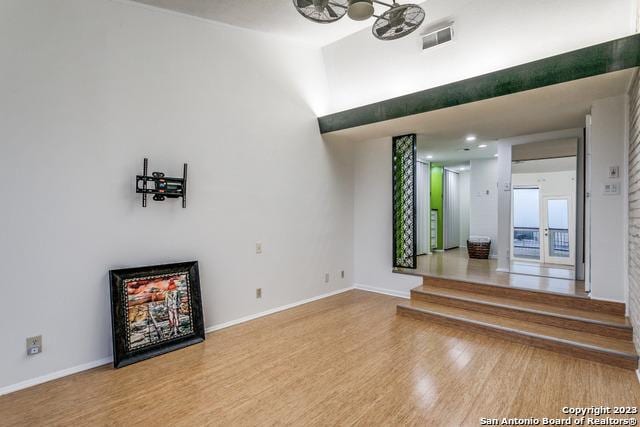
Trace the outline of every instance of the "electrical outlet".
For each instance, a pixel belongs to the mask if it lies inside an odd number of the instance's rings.
[[[29,356],[38,354],[42,352],[42,336],[40,335],[38,336],[30,337],[26,339],[26,343],[27,355],[30,355]]]
[[[345,272],[343,269],[341,272],[341,278],[344,279],[345,277]]]
[[[262,290],[261,288],[257,288],[256,291],[256,299],[261,299],[262,295]]]
[[[256,249],[256,254],[262,254],[262,243],[260,242],[256,242],[255,251]]]
[[[330,277],[329,273],[325,273],[325,280],[324,278],[325,283],[329,283],[330,279]]]

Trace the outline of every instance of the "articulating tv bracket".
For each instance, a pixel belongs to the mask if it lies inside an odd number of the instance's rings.
[[[186,209],[187,173],[187,164],[184,163],[183,178],[177,178],[165,177],[165,173],[153,172],[151,176],[148,176],[148,159],[144,158],[143,175],[136,175],[136,193],[142,194],[142,207],[147,207],[147,195],[153,195],[153,200],[158,201],[163,201],[167,198],[182,198],[182,207]]]

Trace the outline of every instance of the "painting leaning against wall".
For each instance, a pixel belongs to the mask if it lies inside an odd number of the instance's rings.
[[[173,350],[203,341],[204,333],[197,262],[121,270],[110,271],[111,283],[113,335],[114,344],[114,366],[120,367]]]

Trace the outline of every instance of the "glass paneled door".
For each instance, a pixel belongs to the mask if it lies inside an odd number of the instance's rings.
[[[542,204],[543,254],[543,262],[547,263],[556,264],[574,265],[574,253],[575,239],[573,230],[574,228],[572,212],[573,208],[571,198],[567,196],[560,196],[556,197],[545,197]]]

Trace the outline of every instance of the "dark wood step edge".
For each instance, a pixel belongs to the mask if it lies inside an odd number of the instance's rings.
[[[475,300],[458,296],[438,294],[423,290],[412,290],[411,295],[413,299],[491,314],[509,318],[513,318],[584,332],[605,336],[609,336],[630,341],[633,337],[633,330],[631,326],[617,324],[600,320],[557,313],[493,302]]]
[[[500,296],[507,297],[516,295],[529,301],[538,302],[561,307],[565,307],[623,316],[625,315],[625,304],[623,303],[593,299],[588,297],[576,296],[544,291],[539,291],[522,288],[505,286],[493,284],[478,283],[454,279],[448,279],[437,277],[423,276],[425,285],[450,289],[464,290],[471,293],[475,293],[493,296]]]
[[[396,307],[398,314],[423,320],[427,318],[448,326],[456,326],[465,325],[465,330],[471,330],[498,338],[505,338],[512,341],[579,358],[598,362],[631,370],[638,370],[638,358],[637,354],[632,354],[562,339],[533,333],[451,315],[444,314],[400,304]]]

